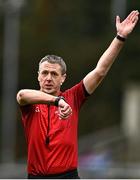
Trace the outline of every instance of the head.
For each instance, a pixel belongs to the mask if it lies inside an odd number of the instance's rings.
[[[57,96],[59,94],[61,86],[64,82],[66,78],[66,65],[63,59],[60,57],[53,55],[48,55],[44,57],[43,57],[39,63],[38,78],[39,83],[40,87],[40,90],[46,93]]]

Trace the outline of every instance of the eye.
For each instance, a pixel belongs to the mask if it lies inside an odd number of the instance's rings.
[[[48,73],[48,71],[42,71],[41,74],[43,75],[47,75]]]
[[[52,76],[57,76],[59,75],[55,72],[51,72]]]

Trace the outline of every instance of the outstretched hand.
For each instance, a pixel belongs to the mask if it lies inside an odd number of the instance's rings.
[[[133,30],[138,21],[139,17],[137,16],[139,16],[139,12],[136,10],[137,11],[132,11],[126,18],[126,19],[121,22],[120,17],[118,16],[116,16],[116,24],[117,34],[121,36],[126,38]]]

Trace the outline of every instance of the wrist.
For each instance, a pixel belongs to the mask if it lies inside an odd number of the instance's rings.
[[[121,35],[118,33],[117,33],[116,37],[119,41],[124,42],[125,42],[126,38],[125,36]]]
[[[65,101],[65,98],[63,96],[60,96],[56,97],[56,98],[54,102],[54,105],[58,107],[59,106],[59,102],[61,99]]]

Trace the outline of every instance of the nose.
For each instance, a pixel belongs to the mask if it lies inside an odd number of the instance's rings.
[[[48,73],[46,77],[46,80],[50,81],[52,78],[50,73]]]

